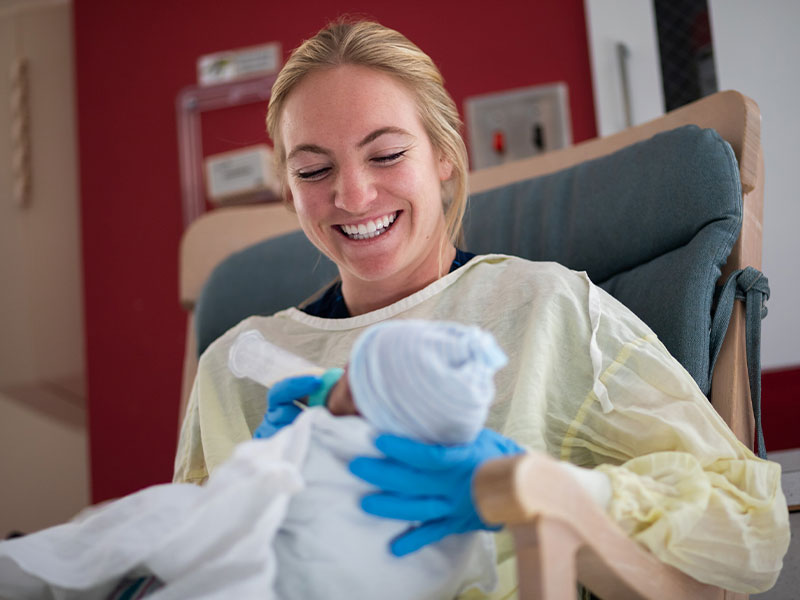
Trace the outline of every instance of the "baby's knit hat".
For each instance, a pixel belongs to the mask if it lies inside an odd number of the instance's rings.
[[[392,320],[371,327],[357,340],[353,348],[348,369],[348,380],[356,407],[363,416],[382,433],[389,433],[414,438],[424,442],[451,445],[468,443],[474,439],[484,425],[495,390],[493,378],[496,371],[508,362],[492,335],[476,327],[442,321]]]

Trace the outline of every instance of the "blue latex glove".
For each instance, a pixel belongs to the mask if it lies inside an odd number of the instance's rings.
[[[301,410],[294,402],[315,392],[322,384],[322,378],[315,376],[300,376],[298,377],[288,378],[277,383],[269,390],[267,397],[267,411],[261,423],[253,434],[253,438],[268,438],[275,434],[281,428],[291,423],[299,414]]]
[[[390,550],[396,556],[403,556],[454,533],[461,533],[481,529],[500,529],[484,522],[478,513],[472,497],[472,481],[478,467],[486,460],[524,452],[515,442],[489,429],[483,429],[474,442],[466,445],[449,447],[427,444],[392,435],[379,435],[374,444],[387,458],[359,457],[350,462],[350,471],[360,478],[380,488],[381,492],[365,496],[360,503],[365,512],[378,516],[421,523],[412,527],[391,541]]]

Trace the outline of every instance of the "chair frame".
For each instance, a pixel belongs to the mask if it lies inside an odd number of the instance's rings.
[[[734,600],[748,597],[704,584],[663,563],[625,535],[555,463],[546,456],[529,455],[488,462],[475,477],[474,488],[479,509],[486,520],[507,524],[514,534],[519,568],[520,599],[551,600],[574,597],[577,580],[605,598],[658,598],[667,597]],[[738,161],[743,198],[743,225],[720,278],[746,266],[761,267],[764,166],[760,140],[760,113],[756,102],[733,90],[712,95],[653,120],[604,138],[591,140],[569,148],[471,173],[468,186],[472,194],[563,169],[605,155],[657,134],[689,123],[716,130],[731,146]],[[295,215],[280,205],[258,205],[215,210],[194,221],[184,234],[180,252],[180,302],[188,312],[181,409],[181,421],[197,366],[196,345],[192,311],[203,285],[216,264],[235,252],[267,238],[300,228]],[[754,424],[746,363],[744,306],[736,302],[713,376],[711,403],[746,447],[753,448]],[[537,485],[545,479],[547,486]]]

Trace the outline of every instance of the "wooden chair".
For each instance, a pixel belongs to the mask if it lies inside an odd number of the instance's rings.
[[[557,468],[553,460],[542,456],[525,456],[489,462],[476,477],[475,492],[482,515],[489,521],[507,523],[514,535],[519,565],[520,599],[549,599],[574,598],[577,580],[605,599],[652,598],[734,599],[747,597],[703,584],[663,563],[630,539],[594,505],[583,490]],[[760,143],[760,115],[756,103],[735,91],[718,93],[643,124],[606,138],[593,140],[563,150],[470,174],[470,192],[474,194],[554,172],[607,155],[663,132],[688,124],[714,129],[731,147],[738,161],[743,203],[743,220],[740,234],[723,270],[722,277],[746,266],[760,268],[763,191],[763,160]],[[298,228],[295,217],[279,205],[222,209],[200,217],[186,232],[181,245],[180,300],[189,314],[181,416],[196,369],[198,345],[191,315],[204,284],[215,265],[233,253],[268,237]],[[746,363],[744,308],[736,304],[713,375],[711,402],[743,444],[752,448],[754,423]],[[535,483],[544,479],[550,483],[543,489]]]

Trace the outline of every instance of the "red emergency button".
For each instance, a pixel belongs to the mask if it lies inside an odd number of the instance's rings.
[[[504,132],[500,131],[495,131],[493,135],[493,148],[496,153],[501,155],[505,153],[506,147],[506,141]]]

